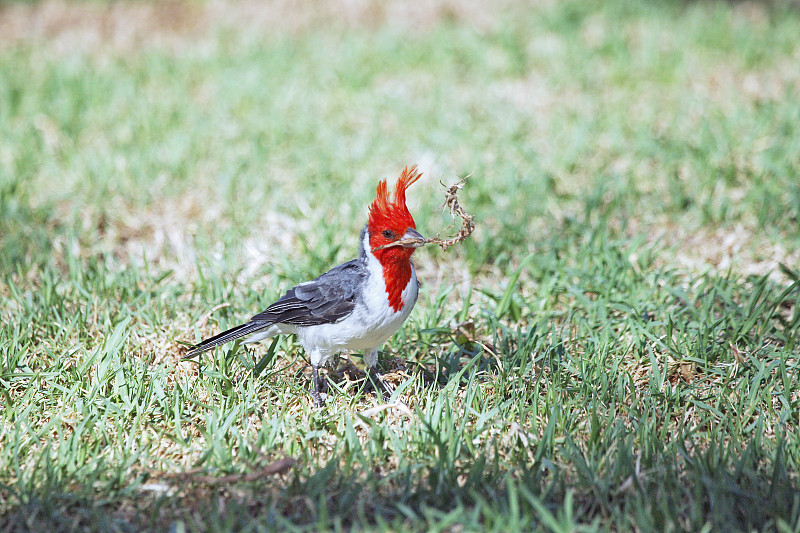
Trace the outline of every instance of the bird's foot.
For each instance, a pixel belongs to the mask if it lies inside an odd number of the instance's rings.
[[[316,390],[312,389],[310,392],[314,405],[314,407],[319,408],[323,407],[325,404],[321,394]]]
[[[391,399],[391,397],[395,390],[392,386],[385,382],[375,367],[369,369],[367,373],[370,380],[376,393],[381,392],[383,401],[388,403]]]

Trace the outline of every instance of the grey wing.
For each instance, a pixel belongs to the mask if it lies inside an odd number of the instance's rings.
[[[360,261],[356,259],[340,265],[311,281],[300,284],[292,288],[282,297],[262,312],[252,317],[251,322],[285,323],[300,326],[307,326],[338,322],[353,311],[368,274],[366,266]]]

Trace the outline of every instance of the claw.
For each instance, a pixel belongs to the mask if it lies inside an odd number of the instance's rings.
[[[311,390],[310,393],[311,396],[314,404],[314,407],[319,408],[320,408],[324,406],[324,402],[321,397],[319,392],[315,390]]]
[[[375,367],[370,367],[367,373],[369,378],[372,383],[376,393],[381,389],[383,402],[389,402],[394,391],[394,388],[383,380],[380,374]]]

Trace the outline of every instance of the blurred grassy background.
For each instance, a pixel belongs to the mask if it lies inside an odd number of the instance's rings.
[[[194,528],[353,525],[394,529],[514,527],[613,529],[797,528],[800,388],[796,379],[800,245],[800,12],[792,2],[511,2],[429,1],[414,5],[366,1],[296,4],[289,2],[45,2],[0,4],[0,381],[4,394],[0,506],[9,528],[88,526],[123,529],[182,523]],[[247,318],[290,286],[353,256],[376,181],[416,162],[425,175],[408,196],[422,233],[435,234],[451,221],[433,211],[443,198],[440,185],[473,174],[461,200],[479,224],[471,240],[444,254],[432,248],[416,254],[425,289],[410,323],[381,359],[390,370],[411,359],[406,375],[416,392],[406,402],[421,409],[409,420],[388,415],[368,431],[352,428],[353,414],[375,399],[340,393],[327,416],[310,410],[303,377],[287,371],[256,380],[220,355],[209,367],[179,366],[176,340],[191,341]],[[240,472],[265,454],[296,456],[301,464],[279,481],[226,489],[224,499],[242,515],[193,505],[182,493],[165,492],[152,500],[137,498],[148,479],[198,466],[214,472]],[[279,359],[294,370],[303,367],[296,345],[283,341]],[[463,419],[445,417],[442,411],[463,409]],[[203,485],[198,501],[219,495]],[[486,365],[467,364],[478,349]],[[363,479],[372,468],[388,478]],[[450,383],[447,394],[430,382]]]

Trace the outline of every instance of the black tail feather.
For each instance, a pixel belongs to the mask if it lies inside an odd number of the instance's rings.
[[[191,349],[182,359],[188,359],[231,341],[251,334],[269,327],[271,324],[263,322],[249,322],[235,327],[202,341]]]

